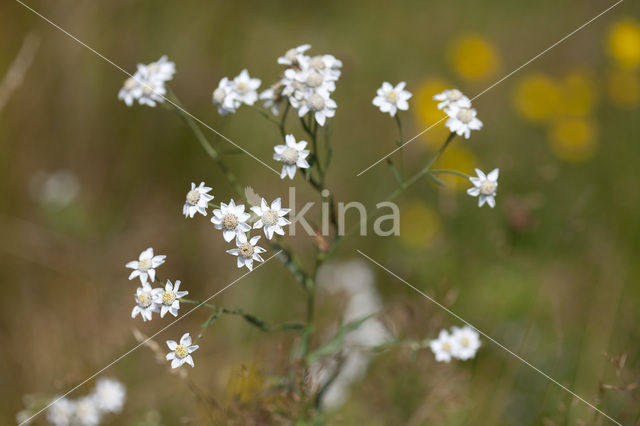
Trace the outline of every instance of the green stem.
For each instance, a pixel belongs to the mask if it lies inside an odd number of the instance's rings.
[[[265,332],[282,331],[297,331],[299,332],[305,329],[305,324],[292,323],[272,324],[259,318],[252,314],[246,312],[240,308],[230,309],[194,300],[181,298],[179,302],[196,305],[200,308],[202,306],[212,310],[217,313],[240,316],[251,325]]]
[[[236,178],[226,165],[225,165],[216,149],[206,137],[199,126],[195,121],[192,116],[186,113],[177,97],[173,94],[171,94],[173,102],[171,103],[171,107],[180,115],[192,131],[199,142],[205,151],[212,159],[220,169],[237,194],[244,198],[244,193]]]
[[[461,172],[456,171],[452,170],[437,169],[435,170],[430,170],[429,173],[434,174],[449,174],[458,176],[467,179],[469,179],[470,176]]]
[[[396,143],[399,149],[399,167],[400,171],[399,173],[401,177],[400,180],[402,180],[402,176],[404,173],[404,157],[402,148],[404,139],[403,134],[402,124],[398,113],[396,113],[394,117],[395,117],[395,121],[397,125],[399,136],[399,138]]]

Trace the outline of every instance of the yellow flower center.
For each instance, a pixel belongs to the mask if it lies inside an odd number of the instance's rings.
[[[146,272],[150,269],[152,268],[152,263],[151,259],[142,259],[144,260],[140,260],[139,263],[138,269],[142,272]]]
[[[188,355],[188,351],[187,347],[182,345],[178,345],[174,351],[175,355],[179,358],[183,358],[187,356]]]
[[[485,180],[481,182],[479,189],[481,194],[486,195],[490,195],[494,193],[496,189],[497,185],[497,183],[489,180]]]
[[[470,342],[468,338],[466,337],[462,337],[460,340],[460,344],[464,347],[468,347],[470,344]]]
[[[222,221],[222,225],[224,229],[230,230],[234,230],[236,227],[238,223],[238,217],[233,214],[228,214],[226,215],[225,215]]]
[[[272,226],[277,224],[278,218],[278,214],[273,210],[269,209],[264,212],[264,213],[262,217],[263,223],[268,226]]]
[[[199,191],[194,189],[189,192],[186,197],[186,201],[191,205],[196,205],[198,202],[200,198],[200,193]]]
[[[155,86],[153,83],[147,82],[143,84],[143,93],[148,96],[149,95],[153,94],[155,90]]]
[[[125,81],[124,85],[125,89],[130,91],[137,87],[138,83],[137,82],[134,78],[129,78]]]
[[[247,242],[240,245],[238,248],[240,256],[247,258],[249,258],[253,256],[254,252],[254,248],[251,244]]]
[[[454,90],[450,90],[447,95],[448,100],[452,101],[456,101],[460,99],[462,97],[462,93],[458,90],[456,89],[452,89]]]
[[[391,103],[395,103],[397,102],[399,97],[398,93],[394,90],[391,90],[387,92],[385,96],[386,100]]]
[[[323,97],[316,93],[312,93],[314,94],[310,95],[308,101],[310,106],[313,110],[318,111],[323,109],[325,105],[325,102]]]
[[[236,84],[236,88],[239,92],[244,93],[248,92],[249,88],[249,87],[246,82],[242,81],[237,83]]]
[[[175,301],[176,297],[175,293],[171,291],[164,291],[162,295],[162,300],[163,304],[168,305],[170,305]]]
[[[152,303],[152,299],[150,294],[148,293],[143,293],[137,296],[139,306],[146,308],[149,307]]]
[[[471,109],[469,108],[461,108],[458,112],[456,118],[457,116],[457,119],[464,123],[467,123],[471,122],[474,117]]]
[[[291,147],[287,147],[284,151],[281,157],[283,162],[288,165],[295,165],[297,162],[299,158],[299,152],[295,149]]]
[[[306,84],[311,87],[318,87],[322,84],[324,80],[321,74],[315,71],[313,71],[308,74],[306,81]]]
[[[442,349],[447,352],[450,352],[452,348],[450,343],[448,342],[444,342],[442,345]]]
[[[318,70],[321,70],[325,68],[325,64],[323,59],[322,56],[316,56],[311,60],[310,65],[311,67]]]

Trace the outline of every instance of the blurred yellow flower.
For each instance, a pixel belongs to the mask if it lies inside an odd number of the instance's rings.
[[[593,110],[597,101],[597,91],[595,82],[593,76],[586,71],[580,70],[576,70],[569,73],[562,82],[559,111],[562,115],[575,116],[584,116],[590,114]]]
[[[623,108],[633,108],[638,106],[640,102],[640,79],[638,75],[638,71],[617,68],[610,71],[607,76],[607,89],[608,95],[612,103],[617,106]]]
[[[433,96],[451,87],[446,81],[433,77],[429,77],[423,81],[417,90],[415,96],[415,108],[413,108],[415,114],[418,122],[421,123],[421,130],[431,126],[444,118],[446,114],[437,108],[438,101],[433,100]],[[447,137],[449,133],[448,129],[444,125],[444,121],[425,132],[420,139],[428,146],[434,148],[439,147]]]
[[[433,169],[441,169],[452,170],[472,175],[477,163],[474,154],[465,146],[454,143],[449,146],[436,165]],[[446,188],[452,190],[466,190],[470,185],[469,181],[456,175],[444,174],[438,174],[437,177],[446,184]]]
[[[450,57],[451,63],[455,71],[464,79],[474,81],[483,80],[495,75],[498,69],[500,60],[498,52],[492,43],[488,40],[478,35],[467,35],[461,37],[454,41],[450,48]]]
[[[573,163],[586,161],[593,157],[597,147],[596,142],[597,130],[594,122],[583,118],[569,118],[558,120],[551,125],[549,132],[549,143],[554,154],[564,161]]]
[[[555,116],[558,110],[560,101],[560,89],[557,83],[550,77],[544,74],[532,74],[521,79],[516,88],[513,100],[517,111],[526,120],[537,123],[546,121]]]
[[[640,26],[635,19],[629,17],[618,21],[612,28],[609,34],[608,43],[608,49],[611,56],[618,62],[621,67],[630,68],[640,66]]]
[[[400,235],[403,242],[408,246],[414,248],[424,247],[428,246],[432,243],[440,228],[440,219],[436,212],[421,201],[413,201],[404,206],[401,210],[400,229]]]
[[[262,387],[263,379],[254,363],[249,365],[241,364],[233,367],[231,373],[226,389],[227,397],[231,399],[237,399],[241,402],[246,402],[252,399]]]

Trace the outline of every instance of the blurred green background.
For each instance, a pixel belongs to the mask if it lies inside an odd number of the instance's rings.
[[[447,303],[452,310],[624,424],[640,424],[640,397],[633,385],[640,377],[639,215],[640,4],[628,0],[473,102],[485,127],[467,141],[457,138],[440,165],[472,174],[473,167],[502,170],[496,209],[481,208],[463,192],[469,184],[455,177],[442,189],[424,179],[397,200],[403,212],[400,237],[352,237],[337,252],[333,262],[355,259],[359,248],[422,290]],[[180,211],[189,182],[207,181],[218,201],[226,201],[233,192],[179,117],[164,108],[126,107],[116,96],[126,76],[14,1],[0,3],[0,80],[29,36],[37,40],[32,63],[0,109],[0,346],[0,424],[12,424],[27,394],[64,392],[135,345],[133,327],[148,335],[169,323],[168,317],[147,323],[129,317],[136,285],[123,265],[149,246],[168,257],[160,276],[180,280],[194,298],[204,299],[240,275],[221,238],[206,219],[185,220]],[[358,178],[354,175],[394,148],[395,124],[370,104],[380,83],[404,81],[413,95],[408,112],[400,113],[409,138],[441,118],[430,96],[450,86],[475,95],[614,3],[609,1],[359,1],[114,1],[92,2],[35,0],[28,4],[128,71],[167,54],[178,70],[170,85],[186,109],[274,167],[273,146],[281,141],[273,126],[248,107],[231,116],[219,117],[210,96],[222,76],[232,77],[245,67],[267,87],[281,72],[275,58],[299,44],[311,43],[313,53],[331,53],[345,63],[334,97],[338,105],[333,127],[334,156],[327,183],[338,199],[374,205],[395,189],[393,177],[383,163]],[[601,416],[486,339],[475,361],[439,365],[428,350],[413,358],[403,349],[380,354],[331,420],[337,424],[607,424]],[[203,338],[190,379],[194,386],[224,407],[240,392],[248,400],[264,378],[284,372],[293,335],[260,333],[237,319],[224,317]],[[103,373],[125,382],[129,396],[123,413],[106,419],[108,424],[151,424],[148,413],[161,424],[204,424],[208,419],[198,394],[143,347]],[[275,260],[216,298],[218,305],[242,307],[275,322],[302,319],[305,309],[301,288]],[[377,286],[385,305],[383,317],[399,338],[422,339],[457,321],[392,277],[377,269]],[[229,155],[229,162],[241,182],[269,199],[287,195],[288,184],[246,155]],[[406,170],[417,171],[447,135],[442,123],[406,147]],[[196,312],[157,338],[161,343],[197,329],[208,313]],[[340,316],[335,299],[319,297],[320,323],[331,324]],[[304,260],[313,252],[314,239],[301,234],[291,239]],[[316,197],[298,176],[298,204]],[[604,355],[627,356],[625,367],[618,372]],[[58,184],[67,190],[63,198],[48,195]]]

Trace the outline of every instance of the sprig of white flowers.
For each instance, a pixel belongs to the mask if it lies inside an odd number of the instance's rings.
[[[451,359],[468,360],[474,358],[481,345],[479,335],[476,330],[466,325],[461,328],[452,326],[451,333],[445,329],[441,330],[437,339],[429,341],[429,346],[435,357],[436,361],[449,363]]]

